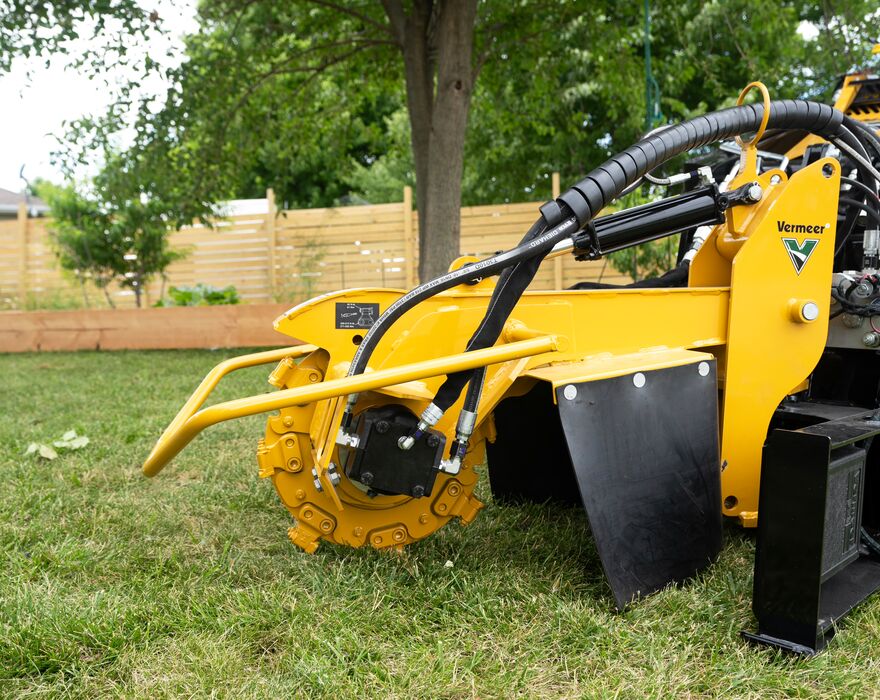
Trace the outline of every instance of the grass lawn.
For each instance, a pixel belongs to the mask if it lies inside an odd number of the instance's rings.
[[[807,662],[745,645],[738,632],[755,624],[750,610],[753,540],[731,528],[718,565],[687,585],[662,591],[623,614],[615,612],[581,511],[493,505],[485,482],[479,489],[488,506],[468,528],[454,524],[400,554],[322,545],[313,557],[296,549],[285,536],[290,521],[268,481],[258,479],[254,452],[264,419],[257,417],[210,428],[154,481],[141,477],[140,461],[205,371],[234,351],[0,355],[0,697],[315,697],[319,698],[674,697],[880,697],[880,597],[868,602],[848,619],[827,652]],[[51,461],[23,455],[29,442],[49,442],[71,428],[92,439],[86,448]],[[267,368],[244,371],[220,384],[218,399],[268,390]]]

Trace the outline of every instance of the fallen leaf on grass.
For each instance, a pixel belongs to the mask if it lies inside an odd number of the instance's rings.
[[[57,452],[51,447],[47,445],[36,443],[30,443],[26,451],[25,455],[38,454],[45,459],[52,460],[58,457]]]
[[[52,443],[54,447],[64,450],[77,450],[82,448],[89,444],[90,440],[87,436],[78,436],[74,429],[64,433],[61,438]],[[48,460],[55,460],[58,456],[58,452],[51,446],[40,443],[30,443],[24,455],[38,454],[41,457]]]

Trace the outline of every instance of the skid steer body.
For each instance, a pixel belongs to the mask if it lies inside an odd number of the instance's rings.
[[[218,422],[265,412],[271,413],[257,451],[260,477],[270,478],[294,521],[288,536],[301,549],[313,553],[322,541],[355,547],[398,548],[426,537],[453,519],[469,524],[483,506],[473,491],[485,463],[495,499],[582,503],[615,602],[620,608],[671,583],[683,581],[714,561],[721,548],[723,516],[749,529],[758,526],[759,502],[775,513],[792,511],[778,468],[761,480],[767,431],[779,426],[779,409],[793,396],[803,396],[826,348],[831,306],[828,290],[835,263],[841,162],[827,153],[810,151],[796,171],[758,167],[756,147],[772,111],[765,91],[763,110],[739,107],[680,132],[682,149],[711,127],[723,131],[739,118],[743,131],[757,131],[723,190],[713,185],[618,214],[593,219],[597,198],[613,185],[619,192],[634,179],[627,163],[639,164],[641,145],[541,209],[545,226],[529,233],[518,248],[483,261],[465,257],[454,262],[449,273],[410,292],[372,287],[329,293],[296,306],[275,320],[275,329],[305,344],[229,360],[212,371],[172,422],[143,465],[146,475],[155,475],[202,430]],[[681,286],[521,291],[500,318],[497,311],[525,265],[560,248],[587,259],[665,235],[696,230],[703,237],[683,256]],[[215,384],[230,370],[271,363],[274,392],[202,407]],[[843,116],[827,107],[773,102],[778,122],[824,133],[814,122],[839,124]],[[765,562],[783,539],[775,516],[774,534],[762,532],[759,547]],[[767,622],[757,636],[764,642],[792,628]],[[765,595],[756,607],[759,617],[776,603]],[[779,576],[762,571],[755,579],[770,586]],[[486,342],[480,334],[494,323],[498,332]],[[677,141],[662,134],[670,158]],[[861,504],[848,526],[861,525]],[[829,472],[833,459],[814,469]]]

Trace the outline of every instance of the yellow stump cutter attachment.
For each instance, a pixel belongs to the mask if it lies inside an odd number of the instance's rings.
[[[473,495],[479,469],[486,461],[494,498],[582,502],[611,589],[618,607],[705,568],[720,552],[723,515],[746,527],[758,527],[759,497],[768,431],[788,396],[804,393],[825,349],[831,311],[829,284],[841,243],[836,240],[842,159],[813,145],[833,141],[844,155],[872,145],[837,109],[802,101],[771,102],[764,86],[755,82],[742,92],[736,107],[662,129],[615,156],[541,211],[541,217],[516,247],[487,259],[461,258],[449,272],[410,291],[370,288],[329,293],[294,307],[275,321],[276,331],[309,343],[228,360],[213,369],[167,428],[144,464],[144,474],[154,476],[206,427],[238,417],[270,412],[257,452],[260,477],[270,478],[295,522],[288,535],[299,548],[313,553],[321,540],[354,547],[400,547],[426,537],[455,517],[468,524],[484,505]],[[675,269],[660,279],[616,288],[526,291],[542,260],[567,252],[589,260],[626,247],[684,231],[691,242]],[[691,183],[685,193],[605,216],[594,216],[651,171],[688,149],[754,132],[741,148],[740,164],[720,187],[702,167],[677,181]],[[269,381],[277,391],[203,407],[210,393],[229,371],[275,362]],[[813,134],[795,147],[803,156],[797,168],[760,166],[757,145],[765,130]],[[866,432],[850,421],[846,438],[829,443],[853,473],[864,466]],[[779,475],[792,473],[781,447],[772,458],[775,499],[759,498],[781,523],[794,511],[779,489]],[[800,649],[819,649],[824,639],[762,621],[761,642],[784,637]],[[778,621],[776,578],[755,574],[761,585],[760,609]],[[762,530],[758,550],[794,552],[798,543]],[[813,436],[771,440],[772,444],[825,444]],[[818,456],[810,468],[819,484],[829,461]],[[761,90],[762,104],[741,104],[752,86]],[[875,167],[859,155],[854,165],[866,179]],[[850,499],[852,523],[861,522],[861,501]],[[846,557],[859,559],[858,542],[850,537]],[[841,576],[843,562],[828,570]]]

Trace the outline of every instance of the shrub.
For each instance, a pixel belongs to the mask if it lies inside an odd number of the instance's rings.
[[[157,302],[155,306],[199,306],[239,304],[240,300],[236,288],[232,285],[223,288],[219,288],[200,283],[190,287],[180,286],[182,287],[171,286],[168,293],[168,297]]]

